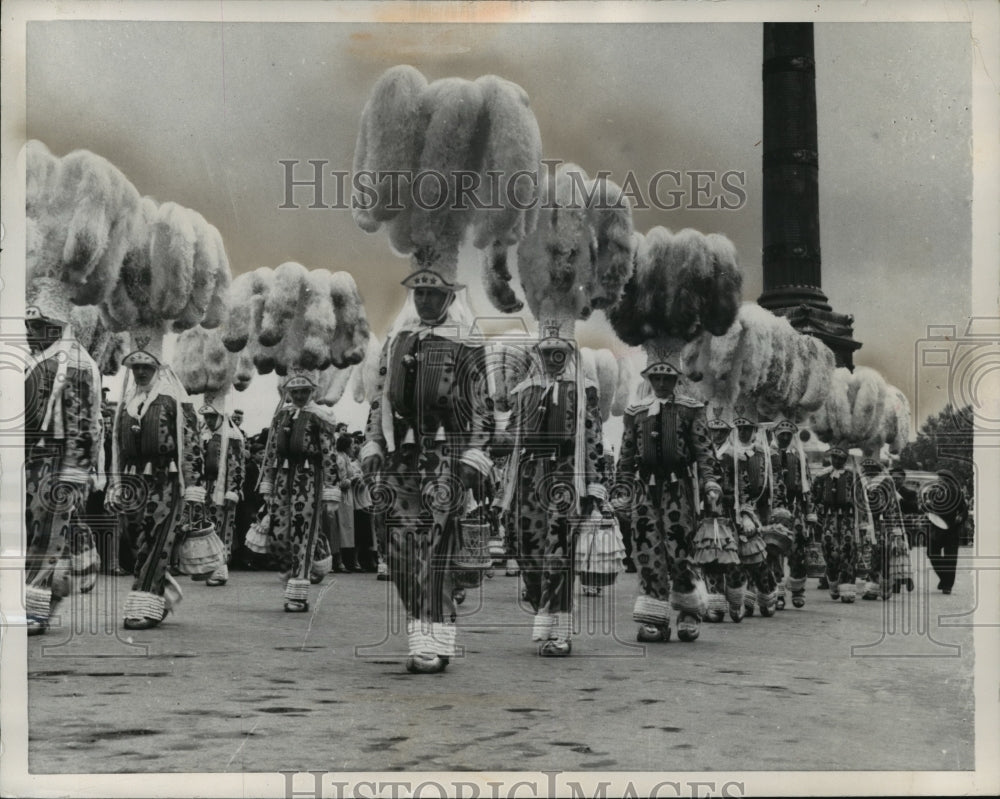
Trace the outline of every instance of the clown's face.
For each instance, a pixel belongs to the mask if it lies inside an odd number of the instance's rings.
[[[298,388],[293,388],[288,391],[288,396],[290,400],[296,407],[301,408],[305,406],[309,401],[314,389],[310,387],[296,387]]]
[[[730,428],[710,428],[710,436],[713,443],[716,447],[721,446],[728,438],[730,434]]]
[[[212,431],[218,430],[222,421],[221,415],[217,413],[206,413],[204,416],[204,422],[207,428]]]
[[[26,340],[29,347],[33,352],[41,352],[57,341],[62,336],[62,325],[46,319],[25,319],[26,333]]]
[[[678,375],[662,374],[653,374],[648,377],[652,390],[658,399],[664,399],[672,395],[678,380]]]
[[[737,429],[737,433],[740,443],[744,445],[747,445],[751,443],[756,432],[756,427],[749,425],[740,425]]]
[[[792,432],[783,431],[776,434],[776,440],[779,448],[783,450],[788,448],[790,446],[793,436]]]
[[[131,367],[132,375],[137,387],[144,388],[149,386],[156,372],[156,367],[150,364],[137,364]]]
[[[455,296],[453,292],[434,287],[420,287],[413,290],[414,304],[419,317],[424,324],[438,324],[442,322]]]

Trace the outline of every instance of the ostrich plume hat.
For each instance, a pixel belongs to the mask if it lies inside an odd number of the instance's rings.
[[[152,354],[141,350],[138,350],[131,353],[124,358],[122,362],[124,366],[131,368],[137,366],[146,366],[159,367],[160,363]]]
[[[668,361],[661,360],[646,367],[640,374],[644,377],[656,375],[679,376],[680,372],[674,364]]]
[[[314,370],[297,369],[293,369],[288,372],[287,377],[283,384],[282,388],[287,391],[292,389],[305,388],[316,389],[317,385],[317,376]]]
[[[63,325],[69,323],[72,313],[72,305],[60,281],[53,278],[41,277],[31,280],[26,289],[26,305],[25,320],[44,320]]]
[[[126,367],[145,366],[160,367],[160,360],[152,353],[145,349],[146,344],[142,340],[137,340],[138,348],[124,357],[121,363]]]
[[[785,432],[789,433],[793,435],[798,432],[798,428],[796,424],[788,420],[781,420],[774,426],[774,433],[779,434]]]
[[[54,324],[65,324],[64,320],[60,319],[51,313],[47,312],[36,305],[31,305],[25,308],[25,321],[42,321]]]
[[[424,268],[413,272],[404,279],[400,284],[409,289],[429,288],[453,292],[466,288],[466,285],[456,282],[450,282],[437,272],[429,268]]]
[[[127,367],[138,365],[147,365],[157,367],[161,366],[163,354],[163,334],[161,330],[147,326],[142,326],[137,329],[133,330],[131,334],[134,350],[125,356],[122,360],[122,364]]]

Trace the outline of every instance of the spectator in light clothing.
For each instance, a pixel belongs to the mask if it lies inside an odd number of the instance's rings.
[[[331,550],[336,551],[339,547],[339,561],[335,567],[336,571],[343,573],[364,571],[357,560],[355,533],[355,512],[356,506],[353,486],[361,480],[360,465],[351,457],[355,447],[353,437],[345,433],[337,437],[336,448],[337,467],[340,478],[339,486],[340,500],[335,516],[331,521],[331,537],[335,536],[337,547],[331,540]]]

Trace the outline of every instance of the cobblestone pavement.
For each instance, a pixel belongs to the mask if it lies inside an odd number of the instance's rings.
[[[735,624],[704,625],[698,642],[639,646],[631,617],[636,575],[626,574],[599,598],[576,595],[579,630],[569,659],[541,659],[530,641],[530,618],[519,604],[519,580],[499,572],[461,606],[459,642],[466,650],[442,675],[409,675],[404,670],[405,638],[391,586],[369,574],[335,575],[312,590],[311,613],[285,614],[276,573],[235,571],[224,588],[184,581],[185,602],[158,630],[122,631],[118,619],[130,578],[101,578],[95,591],[64,607],[64,624],[28,641],[29,767],[31,772],[220,772],[436,770],[706,771],[733,770],[961,770],[973,768],[972,636],[968,614],[975,605],[973,577],[963,568],[953,596],[931,590],[936,582],[917,548],[918,590],[883,602],[836,603],[810,579],[806,606]]]

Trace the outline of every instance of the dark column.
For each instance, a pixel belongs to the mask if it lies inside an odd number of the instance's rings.
[[[787,319],[801,332],[817,336],[835,352],[838,365],[853,367],[853,352],[862,345],[853,339],[853,316],[834,312],[822,290],[819,208],[817,131],[813,27],[811,23],[765,23],[763,35],[763,271],[764,289],[758,304]]]

